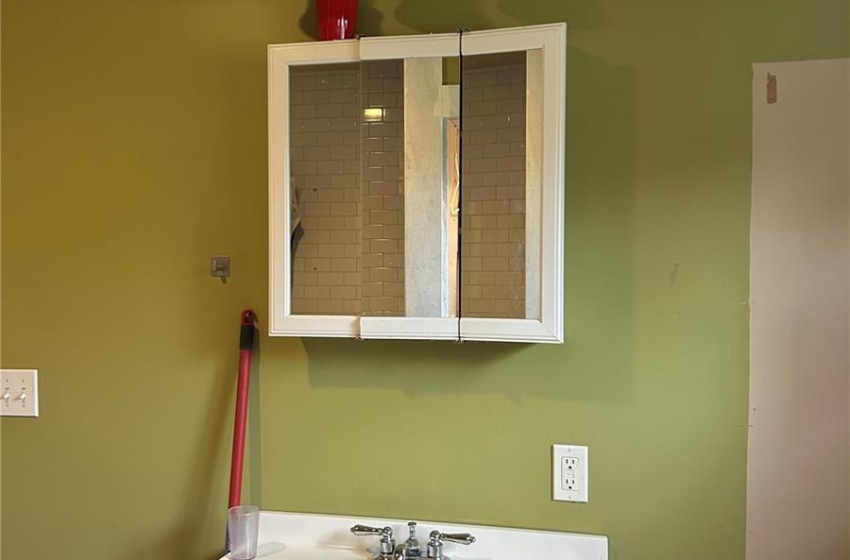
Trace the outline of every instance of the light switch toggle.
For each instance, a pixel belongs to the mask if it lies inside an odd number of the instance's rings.
[[[4,389],[3,394],[0,398],[0,412],[1,416],[37,417],[39,413],[38,406],[38,395],[37,370],[24,370],[2,369],[0,373],[0,380],[3,384]]]

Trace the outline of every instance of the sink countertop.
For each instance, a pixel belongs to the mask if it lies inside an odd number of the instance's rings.
[[[257,560],[370,560],[377,548],[378,538],[357,536],[350,533],[350,527],[356,524],[378,527],[391,526],[397,542],[402,543],[408,536],[407,520],[354,517],[261,511]],[[471,533],[477,539],[473,545],[465,546],[448,542],[444,544],[444,553],[454,560],[608,560],[608,541],[606,536],[473,525],[463,525],[415,520],[417,524],[417,537],[421,542],[424,555],[429,533],[435,529],[445,533]]]
[[[279,542],[265,542],[258,545],[256,560],[367,560],[371,559],[371,553],[364,547],[357,548],[328,546],[315,544],[287,544]],[[229,556],[225,556],[222,560],[230,560]]]

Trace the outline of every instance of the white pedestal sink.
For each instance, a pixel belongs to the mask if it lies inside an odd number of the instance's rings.
[[[392,526],[397,542],[402,543],[408,536],[407,520],[381,519],[263,511],[260,516],[258,560],[370,560],[377,549],[378,538],[351,535],[350,527],[359,524],[377,527]],[[435,529],[444,533],[472,533],[477,541],[468,547],[446,542],[444,553],[453,560],[608,560],[608,539],[604,536],[471,525],[458,525],[416,520],[418,524],[417,537],[422,545],[423,557],[429,533]]]

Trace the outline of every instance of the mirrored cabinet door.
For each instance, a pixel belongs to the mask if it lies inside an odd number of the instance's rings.
[[[361,40],[362,65],[376,68],[398,68],[397,94],[389,97],[378,90],[369,108],[377,119],[388,103],[396,103],[399,111],[398,117],[390,109],[384,114],[389,123],[399,123],[389,131],[397,135],[390,145],[395,151],[390,155],[385,141],[383,147],[375,140],[375,149],[382,149],[381,157],[364,176],[364,188],[370,188],[370,211],[394,223],[388,227],[373,219],[374,243],[399,252],[399,258],[384,256],[384,268],[398,268],[397,293],[403,297],[403,306],[397,314],[364,313],[360,321],[360,336],[364,338],[404,338],[459,339],[459,329],[456,293],[458,269],[453,264],[457,259],[457,212],[451,212],[452,196],[459,196],[458,163],[447,150],[450,129],[457,131],[459,116],[459,87],[457,83],[458,38],[456,34],[422,37],[394,37]],[[387,166],[400,163],[401,182]],[[381,85],[376,79],[363,87],[377,89]],[[396,276],[395,270],[381,270],[390,278]],[[401,237],[392,240],[388,234],[400,231]],[[381,287],[376,285],[372,287],[377,294]],[[459,143],[455,132],[454,143]]]
[[[565,84],[566,29],[562,24],[472,33],[463,35],[462,50],[461,96],[462,102],[461,183],[460,294],[461,337],[467,340],[503,340],[537,342],[563,342],[563,223]]]
[[[507,41],[508,52],[493,32],[365,39],[306,45],[276,45],[269,48],[270,267],[271,335],[286,336],[559,341],[521,328],[524,324],[542,326],[546,317],[545,267],[541,261],[546,243],[544,148],[546,142],[544,42],[525,29],[521,41]],[[470,54],[460,54],[468,41]]]
[[[270,290],[270,334],[286,336],[357,336],[361,285],[360,217],[361,207],[359,139],[360,135],[361,73],[357,41],[337,41],[316,47],[308,44],[272,45],[269,50]]]

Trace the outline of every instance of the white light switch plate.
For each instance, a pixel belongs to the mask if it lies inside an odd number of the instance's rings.
[[[553,500],[559,501],[582,502],[588,502],[588,446],[562,445],[555,444],[553,448],[552,457],[553,461],[552,478]]]
[[[1,369],[0,374],[0,416],[15,416],[38,417],[38,397],[37,370],[11,369]]]

